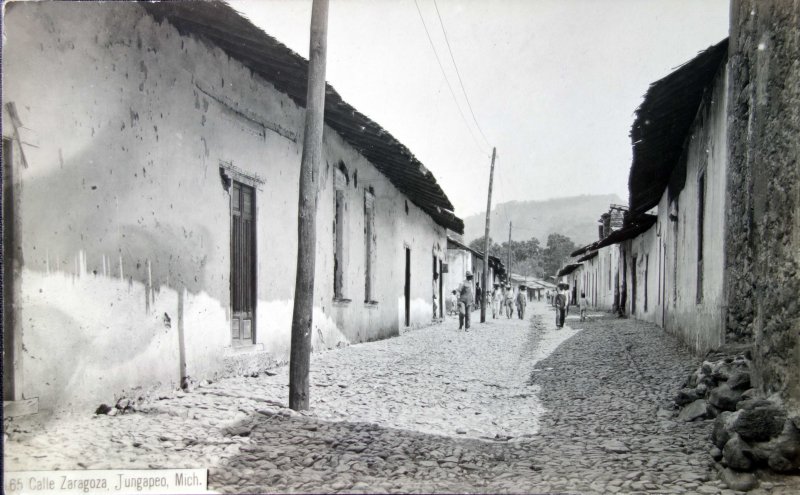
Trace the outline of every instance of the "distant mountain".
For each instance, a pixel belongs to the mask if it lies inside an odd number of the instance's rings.
[[[610,204],[626,204],[617,194],[607,195],[585,195],[552,199],[544,201],[513,201],[492,206],[492,213],[490,237],[496,242],[501,243],[508,240],[509,221],[512,221],[512,240],[525,240],[535,237],[539,239],[542,246],[546,245],[547,238],[550,233],[560,233],[567,236],[581,247],[598,239],[598,220],[601,214],[607,212]],[[485,212],[463,218],[465,226],[464,241],[468,243],[484,235],[485,227]]]

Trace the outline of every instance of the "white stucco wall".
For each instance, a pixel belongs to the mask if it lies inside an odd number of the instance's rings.
[[[726,104],[727,71],[722,69],[715,80],[710,97],[704,102],[692,127],[686,153],[686,178],[684,187],[671,203],[668,191],[664,192],[657,208],[658,221],[651,229],[630,241],[628,270],[629,292],[628,312],[630,312],[632,255],[636,255],[637,281],[638,285],[635,317],[653,322],[676,334],[698,353],[724,344],[725,297],[724,292],[724,251],[723,246],[725,229],[727,150]],[[698,256],[699,176],[702,169],[706,173],[705,212],[703,227],[703,280],[701,296],[698,300]],[[644,261],[649,257],[648,288],[648,309],[644,311],[644,296],[641,284],[644,279]]]
[[[639,319],[660,323],[659,300],[659,271],[658,244],[659,240],[658,233],[658,223],[629,242],[628,278],[628,288],[629,292],[626,312]],[[635,293],[633,283],[634,271],[636,280]]]
[[[445,280],[444,290],[447,295],[457,289],[461,283],[465,281],[467,271],[472,271],[472,254],[468,251],[461,249],[447,249],[446,254],[446,258],[448,266],[448,273],[445,274]]]
[[[28,167],[17,165],[20,272],[16,320],[26,348],[19,375],[24,396],[42,398],[44,407],[69,407],[101,401],[132,390],[179,384],[183,360],[187,376],[198,379],[260,367],[288,358],[296,253],[298,175],[302,146],[303,108],[217,48],[180,34],[169,24],[156,24],[137,4],[20,3],[7,8],[3,82],[5,102],[14,102],[24,127],[20,132]],[[411,325],[420,325],[431,321],[432,256],[446,248],[445,230],[404,197],[381,173],[327,127],[319,200],[314,323],[314,349],[397,335],[403,325],[405,248],[411,248]],[[249,348],[232,348],[230,332],[230,197],[219,176],[221,162],[262,180],[256,191],[257,299],[255,345]],[[343,161],[352,177],[347,192],[346,303],[333,301],[333,167]],[[364,304],[364,189],[374,188],[376,245],[375,304]]]
[[[724,342],[724,295],[723,291],[724,263],[724,251],[723,246],[725,229],[727,149],[726,101],[727,71],[723,69],[719,73],[712,89],[711,97],[699,112],[688,142],[686,179],[685,186],[677,198],[677,232],[674,225],[667,227],[667,259],[670,264],[677,263],[674,267],[670,266],[667,273],[674,274],[673,279],[667,278],[668,284],[676,283],[676,289],[666,309],[666,329],[677,333],[694,349],[700,352],[717,347]],[[704,166],[706,173],[704,236],[704,259],[702,297],[698,300],[697,289],[699,173]],[[660,216],[665,215],[666,206]]]

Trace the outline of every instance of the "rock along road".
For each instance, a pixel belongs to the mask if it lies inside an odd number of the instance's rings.
[[[652,325],[596,314],[583,324],[571,315],[564,329],[554,329],[552,312],[541,303],[532,304],[527,319],[489,319],[487,324],[474,323],[470,333],[459,332],[454,320],[405,333],[399,337],[317,354],[312,358],[312,410],[300,414],[286,409],[288,371],[285,367],[254,377],[233,377],[141,404],[136,412],[112,417],[62,418],[38,425],[14,424],[4,452],[5,470],[209,467],[209,489],[222,492],[351,492],[676,493],[734,493],[718,481],[708,453],[710,422],[676,422],[669,401],[689,371],[699,363],[675,339]],[[752,493],[782,493],[781,484],[764,484]]]

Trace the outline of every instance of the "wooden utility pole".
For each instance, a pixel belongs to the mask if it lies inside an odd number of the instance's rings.
[[[298,243],[296,277],[291,335],[289,395],[289,407],[294,410],[307,410],[309,406],[309,373],[311,346],[316,242],[316,222],[319,168],[322,155],[322,142],[324,122],[326,60],[328,12],[328,0],[314,0],[312,7],[304,140],[299,181]]]
[[[510,284],[511,280],[511,245],[512,227],[512,223],[510,220],[509,225],[509,235],[507,252],[508,252],[507,256],[508,260],[508,284]]]
[[[496,148],[493,148],[490,171],[490,175],[486,213],[484,244],[483,250],[484,254],[484,267],[482,279],[483,295],[480,302],[481,306],[481,313],[480,320],[483,324],[486,319],[486,296],[490,294],[488,291],[488,272],[489,270],[490,226],[491,201],[493,181],[493,175],[496,153]]]

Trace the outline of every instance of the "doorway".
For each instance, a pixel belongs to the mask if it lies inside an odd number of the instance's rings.
[[[443,293],[444,288],[443,285],[443,262],[439,259],[439,314],[440,318],[444,319],[444,309],[445,307]]]
[[[405,325],[406,327],[410,326],[410,289],[411,269],[410,265],[411,257],[411,251],[409,247],[405,247],[405,274],[404,297],[404,303]]]
[[[631,273],[631,291],[632,295],[631,302],[631,315],[634,316],[636,312],[637,290],[637,257],[635,254],[632,258]]]
[[[256,266],[255,253],[255,192],[254,188],[233,180],[231,198],[231,291],[232,321],[231,333],[233,346],[254,344],[255,295],[255,270]]]

